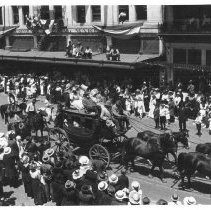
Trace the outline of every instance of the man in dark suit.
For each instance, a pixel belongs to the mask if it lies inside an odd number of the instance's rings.
[[[118,181],[116,185],[115,184],[115,189],[116,191],[121,190],[123,190],[125,188],[129,188],[129,179],[126,175],[126,170],[124,169],[122,169],[121,174],[122,175],[118,176]]]
[[[186,123],[188,116],[187,118],[187,114],[188,112],[187,107],[185,107],[184,103],[181,103],[180,106],[178,114],[179,126],[180,131],[181,131],[185,130],[186,132]]]

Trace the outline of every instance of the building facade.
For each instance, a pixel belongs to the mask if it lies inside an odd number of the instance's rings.
[[[59,27],[59,30],[54,31],[49,39],[45,49],[43,50],[56,51],[64,51],[69,38],[74,42],[80,42],[85,46],[90,46],[95,51],[100,52],[105,51],[106,47],[112,45],[118,48],[123,53],[131,53],[135,54],[140,52],[144,54],[162,54],[163,50],[163,43],[158,37],[158,24],[161,24],[163,20],[163,7],[160,5],[59,5],[44,5],[14,6],[0,6],[0,30],[5,32],[12,27],[17,27],[12,32],[8,33],[2,38],[0,40],[0,48],[24,48],[36,50],[39,46],[42,35],[34,35],[26,26],[26,15],[30,17],[40,17],[40,19],[49,20],[54,20]],[[113,37],[108,34],[105,34],[92,27],[95,25],[106,28],[119,27],[131,27],[133,24],[140,25],[140,32],[134,37],[126,39]],[[125,20],[123,24],[119,22],[119,15],[122,11],[126,14]]]
[[[170,64],[167,69],[167,80],[176,83],[182,81],[185,85],[191,79],[198,83],[200,79],[203,84],[208,82],[211,78],[211,73],[210,69],[211,61],[211,6],[207,5],[169,5],[164,7],[164,22],[160,29],[159,35],[163,41],[166,54],[166,58],[167,64]]]

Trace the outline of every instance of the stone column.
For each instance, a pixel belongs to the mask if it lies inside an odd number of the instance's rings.
[[[33,10],[33,6],[31,5],[29,5],[29,17],[33,18],[34,14]]]
[[[202,49],[201,58],[201,65],[206,65],[206,49]]]
[[[104,25],[105,25],[105,5],[101,5],[101,24]]]
[[[110,36],[106,36],[107,46],[108,47],[112,45],[112,37]]]
[[[70,27],[73,25],[73,19],[72,6],[66,6],[65,19],[67,22],[67,26]]]
[[[149,23],[156,24],[160,23],[161,24],[163,19],[162,14],[163,14],[162,9],[162,5],[147,5],[147,22]]]
[[[107,7],[107,14],[105,22],[107,22],[107,25],[111,26],[112,24],[113,26],[113,5],[109,5],[105,6]]]
[[[135,5],[129,5],[129,22],[135,22],[136,20],[136,12]]]
[[[55,18],[55,13],[54,6],[53,5],[49,5],[49,16],[50,20],[54,20]]]
[[[115,25],[119,23],[119,6],[118,5],[114,5],[113,8],[113,24]]]
[[[5,16],[5,20],[4,19],[5,26],[9,26],[10,25],[9,20],[10,22],[9,17],[10,19],[9,13],[8,6],[4,6],[3,8],[4,8],[5,15],[2,15]],[[4,14],[4,13],[3,12],[3,14]],[[3,17],[3,18],[4,18],[4,17]]]
[[[162,39],[160,37],[159,40],[159,55],[162,55],[164,52],[164,44]]]
[[[37,37],[38,36],[33,35],[34,47],[35,51],[37,48],[38,42]]]
[[[5,36],[5,40],[6,44],[5,49],[8,50],[11,48],[10,45],[10,41],[9,36]]]
[[[72,10],[71,9],[72,13],[72,25],[76,25],[77,23],[77,6],[71,6]]]
[[[13,13],[12,6],[8,6],[9,22],[9,26],[15,25],[14,24]]]
[[[91,5],[87,5],[89,6],[85,6],[86,16],[86,22],[87,24],[91,24],[92,20],[92,16]]]
[[[24,26],[24,20],[23,13],[22,6],[18,6],[19,20],[19,25],[20,27]]]

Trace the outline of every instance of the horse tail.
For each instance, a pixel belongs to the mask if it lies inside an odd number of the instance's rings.
[[[5,115],[4,105],[1,105],[0,108],[0,113],[3,120]]]

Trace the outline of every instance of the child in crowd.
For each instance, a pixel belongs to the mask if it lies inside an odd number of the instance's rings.
[[[156,129],[159,128],[159,124],[160,112],[159,105],[160,104],[156,103],[155,108],[153,114],[154,115],[155,127]]]
[[[198,136],[201,136],[202,135],[201,130],[202,117],[200,113],[200,111],[197,115],[196,119],[195,120],[196,127],[198,132],[197,133]]]

